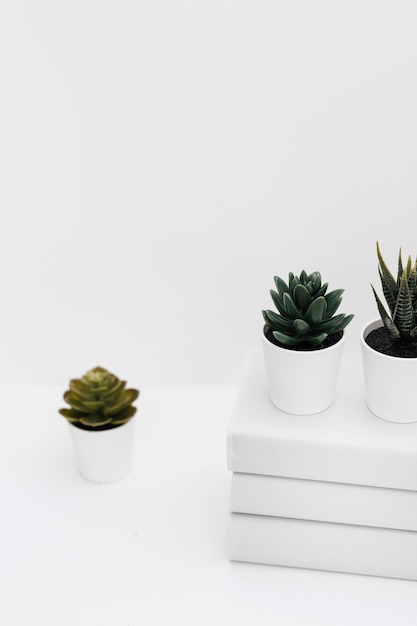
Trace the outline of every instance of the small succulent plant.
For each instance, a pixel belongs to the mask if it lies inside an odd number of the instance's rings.
[[[322,284],[320,272],[315,272],[308,274],[303,270],[299,277],[290,272],[288,284],[278,276],[274,277],[276,289],[270,291],[274,303],[279,313],[267,309],[262,311],[265,322],[272,332],[275,339],[285,346],[291,348],[317,348],[321,346],[328,336],[342,331],[352,320],[353,315],[335,314],[342,300],[343,289],[338,289],[327,293],[328,283]]]
[[[101,430],[115,427],[124,424],[135,414],[137,409],[132,404],[138,397],[139,391],[135,389],[125,389],[126,382],[122,381],[104,368],[98,367],[90,370],[79,379],[70,380],[69,388],[64,394],[64,399],[71,408],[61,408],[58,412],[75,425],[85,429],[92,430],[96,429]]]
[[[404,268],[400,249],[399,253],[397,275],[396,280],[389,270],[382,256],[378,242],[377,242],[378,270],[384,296],[389,312],[387,311],[372,285],[371,285],[376,301],[380,316],[392,342],[411,343],[417,341],[417,260],[413,263],[410,255]]]

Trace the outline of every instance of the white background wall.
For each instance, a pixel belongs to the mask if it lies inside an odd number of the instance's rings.
[[[274,274],[319,270],[332,288],[346,288],[341,312],[357,314],[348,331],[348,346],[357,351],[359,328],[377,314],[368,283],[377,281],[375,242],[378,238],[387,261],[395,268],[399,246],[407,253],[417,254],[417,6],[414,2],[238,0],[74,0],[70,2],[2,0],[0,11],[0,382],[63,383],[99,363],[137,385],[236,383],[247,347],[259,338],[262,308],[270,308]]]

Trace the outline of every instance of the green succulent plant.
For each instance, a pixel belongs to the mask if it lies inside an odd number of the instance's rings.
[[[352,321],[353,315],[335,314],[342,300],[343,289],[338,289],[327,293],[328,283],[322,284],[321,275],[318,271],[308,274],[303,270],[299,277],[290,272],[289,274],[288,285],[281,277],[274,276],[276,290],[269,291],[278,313],[267,309],[262,311],[266,324],[271,330],[274,336],[280,343],[289,348],[306,347],[311,349],[320,347],[328,336],[343,330]]]
[[[388,268],[382,256],[378,242],[377,243],[378,269],[384,296],[389,312],[385,308],[374,287],[371,285],[376,301],[380,316],[392,342],[411,343],[417,339],[417,260],[413,263],[410,255],[404,268],[400,248],[396,280]]]
[[[125,389],[126,382],[122,381],[104,368],[98,367],[90,370],[79,379],[70,380],[69,388],[64,394],[63,398],[71,408],[60,408],[59,413],[65,417],[71,423],[82,428],[91,430],[98,429],[102,430],[122,425],[126,422],[135,414],[137,409],[132,404],[138,397],[139,391],[135,389]]]

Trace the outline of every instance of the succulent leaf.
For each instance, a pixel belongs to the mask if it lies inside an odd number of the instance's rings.
[[[396,294],[398,290],[398,285],[392,274],[386,264],[383,258],[380,249],[378,241],[377,243],[377,254],[379,262],[379,267],[381,278],[381,280],[387,287],[392,294]],[[400,251],[399,260],[399,265],[401,262],[401,249]]]
[[[307,288],[302,284],[298,284],[294,290],[294,299],[296,304],[298,308],[302,310],[306,310],[312,301],[312,297],[309,292]]]
[[[306,319],[311,325],[315,327],[321,323],[327,306],[325,298],[322,296],[320,296],[313,301],[308,308],[305,315]]]
[[[411,255],[409,255],[407,261],[407,265],[405,271],[406,278],[408,279],[411,273],[412,269],[412,264]],[[400,278],[400,283],[401,281],[402,275]]]
[[[283,279],[282,279],[278,276],[274,276],[274,280],[278,293],[282,294],[290,292],[289,288]]]
[[[301,313],[300,311],[295,304],[293,299],[289,294],[285,293],[284,296],[284,302],[285,310],[287,314],[290,318],[295,318],[299,317]]]
[[[139,391],[135,389],[125,389],[126,382],[121,380],[103,368],[97,367],[87,372],[81,379],[74,379],[70,381],[69,388],[64,394],[64,399],[71,408],[60,408],[59,413],[74,424],[91,430],[115,427],[124,423],[134,415],[137,409],[132,404],[138,397]]]
[[[274,312],[270,310],[264,310],[262,312],[266,323],[269,327],[274,328],[280,329],[284,332],[290,330],[292,327],[292,322],[283,316],[279,315]]]
[[[409,289],[406,271],[404,271],[401,280],[396,304],[393,317],[393,321],[402,336],[407,336],[415,326],[415,319],[411,296]]]
[[[326,292],[328,287],[328,283],[323,284],[320,288],[315,294],[316,297],[323,295],[324,296]],[[343,289],[342,291],[344,291]]]
[[[399,254],[397,268],[397,286],[399,289],[401,278],[402,276],[404,271],[403,267],[402,258],[402,252],[400,247]]]
[[[77,422],[80,418],[80,412],[76,410],[72,409],[63,408],[59,410],[60,414],[67,418],[69,422]]]
[[[273,336],[281,343],[286,346],[290,347],[294,347],[300,344],[301,340],[300,338],[294,335],[295,336],[288,335],[279,331],[273,331]]]
[[[342,330],[348,325],[353,318],[353,315],[339,314],[324,322],[320,325],[320,329],[328,334],[333,334]]]
[[[383,294],[386,302],[389,308],[391,315],[393,314],[395,307],[396,301],[398,294],[398,288],[399,287],[395,286],[395,291],[392,291],[390,287],[384,279],[383,275],[380,268],[378,268]]]
[[[379,314],[384,325],[389,334],[392,341],[396,341],[400,339],[401,335],[399,331],[390,317],[382,303],[373,286],[371,285],[376,301]]]
[[[72,394],[73,393],[67,391],[64,395],[64,399],[72,408],[81,412],[83,412],[88,413],[89,411],[88,410],[84,408],[84,402],[86,401],[79,401],[77,397]]]
[[[102,411],[103,415],[110,416],[116,415],[123,410],[127,408],[136,400],[138,396],[138,392],[136,390],[130,389],[128,390],[124,390],[116,402],[110,405],[103,408]]]
[[[416,292],[417,282],[417,269],[416,264],[415,262],[411,269],[410,273],[408,277],[408,284],[410,292],[410,293],[414,293]]]
[[[87,409],[92,412],[96,412],[99,411],[105,407],[105,402],[101,400],[96,400],[98,401],[87,401],[83,403],[83,407]]]
[[[325,299],[329,308],[332,307],[335,302],[338,302],[338,305],[341,301],[341,299],[344,292],[344,289],[337,289],[331,291],[324,296]]]
[[[273,301],[277,309],[281,315],[285,316],[286,312],[283,300],[283,295],[277,291],[271,290],[270,289],[270,293]]]
[[[300,280],[299,280],[298,276],[293,276],[293,277],[290,283],[289,284],[289,294],[292,298],[293,297],[294,291],[297,285],[300,284]]]
[[[103,390],[102,395],[101,394],[102,399],[107,401],[108,400],[115,395],[119,394],[124,389],[126,385],[125,381],[120,380],[114,384],[109,390]]]
[[[312,273],[308,276],[309,282],[310,280],[313,286],[314,293],[317,293],[321,288],[321,276],[320,272],[314,272]]]
[[[308,323],[301,319],[295,319],[293,323],[293,327],[295,331],[297,336],[303,337],[307,336],[311,331],[311,327]]]

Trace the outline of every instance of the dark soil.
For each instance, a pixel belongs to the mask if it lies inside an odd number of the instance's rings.
[[[121,424],[114,425],[114,424],[98,426],[97,427],[87,426],[78,422],[79,423],[72,423],[72,425],[82,430],[93,431],[99,432],[100,431],[110,430],[121,426]]]
[[[384,327],[381,327],[374,330],[365,338],[365,342],[372,348],[377,351],[386,355],[403,358],[417,358],[417,341],[410,343],[400,343],[402,342],[395,343],[391,340],[388,333]]]
[[[318,346],[313,348],[306,344],[300,344],[295,347],[289,347],[285,345],[280,342],[274,337],[273,332],[269,327],[265,327],[264,333],[267,339],[273,344],[285,349],[297,351],[314,351],[323,349],[331,346],[337,343],[341,339],[343,335],[342,331],[328,336],[324,342]]]

